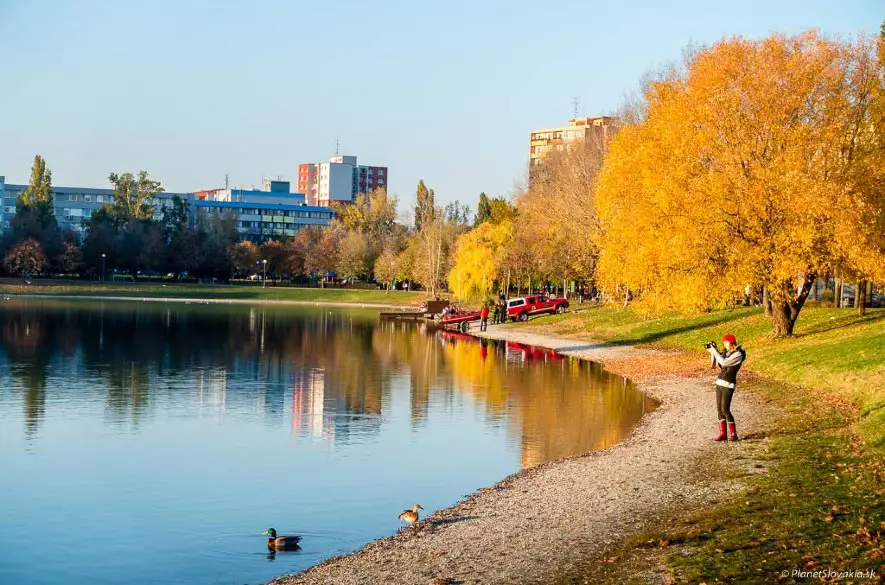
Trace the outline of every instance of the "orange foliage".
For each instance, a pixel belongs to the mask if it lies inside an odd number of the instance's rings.
[[[746,286],[767,287],[773,303],[775,334],[789,334],[816,275],[846,270],[866,278],[885,279],[885,158],[883,154],[883,70],[872,41],[863,37],[851,44],[830,40],[811,32],[793,37],[775,35],[757,42],[733,37],[695,55],[685,72],[651,84],[646,93],[648,112],[646,120],[622,130],[614,140],[602,171],[596,201],[601,223],[599,276],[609,287],[626,286],[639,295],[641,305],[654,309],[668,307],[701,309],[742,297]]]

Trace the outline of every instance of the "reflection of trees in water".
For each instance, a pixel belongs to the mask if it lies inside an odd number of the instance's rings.
[[[115,423],[131,421],[136,427],[148,406],[152,375],[150,365],[140,362],[131,361],[108,366],[103,364],[97,368],[106,382],[106,393],[107,415]]]
[[[282,416],[287,395],[295,386],[295,380],[310,370],[324,370],[324,406],[337,412],[376,415],[367,419],[335,418],[335,424],[342,427],[338,436],[346,436],[347,424],[361,424],[361,431],[380,424],[382,405],[390,390],[389,367],[373,358],[371,348],[376,335],[374,320],[358,319],[338,312],[274,310],[264,308],[170,305],[147,303],[27,303],[13,301],[4,305],[0,315],[3,348],[10,364],[9,372],[27,392],[25,399],[27,425],[35,431],[44,412],[47,369],[52,360],[66,360],[67,370],[80,377],[91,376],[101,380],[103,389],[106,394],[107,415],[115,422],[130,420],[135,424],[148,410],[152,393],[164,391],[154,382],[158,377],[192,376],[196,387],[202,371],[222,368],[240,383],[225,385],[226,400],[258,400],[267,414]]]
[[[453,400],[455,391],[471,397],[485,412],[489,424],[508,424],[509,432],[520,438],[524,466],[610,445],[629,431],[644,409],[643,397],[621,378],[604,373],[599,366],[512,344],[484,343],[452,333],[430,335],[416,322],[378,324],[372,316],[336,312],[252,307],[164,305],[149,303],[5,303],[0,311],[0,337],[14,383],[24,391],[26,431],[33,436],[45,413],[46,392],[63,389],[46,388],[51,363],[65,362],[63,370],[100,379],[104,383],[84,385],[85,390],[105,392],[106,415],[114,422],[131,421],[135,426],[149,410],[153,394],[169,391],[155,380],[176,377],[193,380],[195,390],[216,383],[221,374],[222,406],[237,401],[258,404],[270,421],[283,418],[288,397],[302,406],[309,392],[310,416],[320,416],[337,440],[345,440],[352,433],[378,432],[381,412],[389,401],[393,377],[408,375],[411,425],[424,423],[431,400],[438,404]]]
[[[522,450],[521,463],[525,467],[612,445],[628,434],[648,406],[644,397],[626,379],[605,372],[599,364],[559,356],[554,353],[518,345],[493,342],[485,348],[478,342],[462,341],[446,345],[448,364],[455,377],[457,389],[472,396],[485,406],[488,415],[496,420],[506,413],[511,432],[519,435]]]
[[[410,421],[414,426],[426,420],[432,386],[442,390],[450,386],[446,381],[442,354],[437,344],[430,342],[421,324],[409,322],[384,322],[376,331],[376,341],[373,345],[374,359],[387,365],[387,371],[394,367],[407,367],[409,376],[410,408]]]
[[[8,375],[23,392],[25,431],[27,436],[32,437],[36,434],[45,415],[46,388],[49,363],[57,348],[54,348],[56,337],[52,334],[55,324],[29,320],[23,313],[15,311],[10,314],[9,319],[4,319],[1,324],[3,349],[8,361]]]
[[[431,396],[436,401],[447,399],[455,391],[468,395],[484,409],[489,424],[501,424],[506,420],[511,433],[518,437],[522,448],[521,463],[525,467],[612,445],[628,434],[643,413],[654,406],[625,379],[608,373],[599,364],[564,357],[548,351],[516,344],[490,341],[484,342],[453,332],[433,332],[430,337],[413,323],[383,324],[373,345],[376,360],[388,364],[405,363],[409,366],[412,422],[424,421]]]

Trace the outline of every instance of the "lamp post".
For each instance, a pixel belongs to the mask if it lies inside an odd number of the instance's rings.
[[[107,254],[103,253],[101,254],[102,260],[102,276],[101,281],[105,283],[105,265],[106,255]]]
[[[263,258],[262,262],[263,266],[263,288],[266,288],[266,272],[267,260]]]

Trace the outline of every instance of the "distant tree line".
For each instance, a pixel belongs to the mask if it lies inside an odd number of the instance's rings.
[[[111,200],[84,221],[85,235],[82,240],[77,232],[60,229],[55,216],[50,173],[43,158],[36,155],[29,185],[20,195],[11,227],[1,241],[4,270],[15,275],[60,274],[100,279],[113,271],[121,271],[135,278],[141,273],[176,274],[186,273],[201,277],[225,277],[230,269],[226,251],[239,240],[234,218],[230,217],[207,217],[193,223],[189,221],[190,211],[188,202],[176,196],[157,213],[155,197],[164,190],[162,185],[143,171],[136,175],[112,173],[108,178],[114,190]]]
[[[381,188],[368,195],[359,194],[352,203],[334,204],[335,217],[329,226],[305,226],[293,236],[271,235],[256,241],[242,240],[233,215],[195,214],[186,200],[174,195],[157,208],[157,196],[164,191],[160,182],[151,178],[147,172],[110,174],[109,181],[113,188],[112,198],[85,220],[82,240],[77,232],[61,230],[56,219],[50,172],[43,157],[36,155],[28,187],[20,195],[12,225],[0,242],[4,270],[12,275],[55,275],[99,279],[122,273],[133,279],[151,275],[223,280],[253,278],[257,275],[300,281],[309,278],[335,278],[352,281],[375,281],[391,289],[401,282],[425,288],[436,294],[444,288],[451,265],[455,239],[472,226],[473,218],[470,208],[455,201],[443,207],[436,205],[434,192],[419,181],[412,225],[397,221],[397,200]]]

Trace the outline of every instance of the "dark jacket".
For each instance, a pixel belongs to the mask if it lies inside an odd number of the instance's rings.
[[[739,345],[732,351],[727,353],[724,351],[720,352],[713,350],[710,351],[714,364],[720,367],[720,372],[716,381],[716,385],[728,388],[735,388],[737,375],[742,365],[746,358],[746,351]]]

